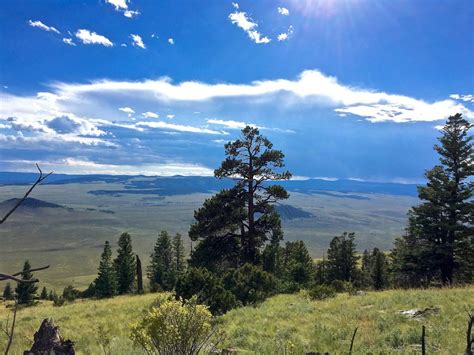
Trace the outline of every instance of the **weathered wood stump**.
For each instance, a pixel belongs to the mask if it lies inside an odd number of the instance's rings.
[[[55,326],[53,319],[44,319],[38,331],[34,335],[34,343],[32,347],[29,351],[25,351],[23,355],[75,355],[74,344],[71,340],[64,340],[60,335],[59,328]]]

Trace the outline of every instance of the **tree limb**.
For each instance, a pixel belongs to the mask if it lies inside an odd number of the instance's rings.
[[[49,172],[48,174],[44,175],[37,163],[36,166],[39,172],[39,175],[37,179],[24,195],[15,205],[11,210],[7,212],[5,216],[0,220],[0,224],[3,224],[10,216],[28,197],[35,187],[43,181],[54,172]]]
[[[5,274],[0,273],[0,281],[8,280],[12,280],[16,282],[27,283],[34,283],[40,281],[37,279],[27,280],[23,280],[19,278],[15,277],[20,275],[24,272],[22,271],[20,272],[18,272],[11,275]],[[46,266],[32,269],[28,270],[31,272],[43,270],[49,268],[49,265]]]

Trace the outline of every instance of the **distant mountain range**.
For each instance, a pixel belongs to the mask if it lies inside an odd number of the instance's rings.
[[[233,186],[233,181],[229,179],[219,180],[213,177],[189,176],[154,177],[139,175],[135,176],[117,175],[80,175],[52,174],[43,184],[82,184],[99,182],[112,183],[122,183],[124,187],[118,190],[93,190],[89,192],[96,195],[111,195],[136,194],[170,196],[179,194],[200,193],[208,193]],[[336,197],[341,195],[325,192],[329,191],[343,193],[345,198],[362,199],[367,199],[367,197],[357,195],[353,193],[373,194],[371,193],[383,194],[417,196],[416,184],[407,184],[360,181],[345,179],[331,181],[322,179],[308,179],[306,180],[294,180],[277,182],[290,191],[324,195]],[[0,172],[0,185],[17,185],[30,184],[37,178],[37,174],[33,173]]]

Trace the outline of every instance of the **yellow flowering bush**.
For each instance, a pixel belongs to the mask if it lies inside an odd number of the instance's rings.
[[[131,338],[136,346],[142,347],[149,354],[175,354],[180,355],[197,354],[202,350],[211,350],[215,345],[213,343],[217,330],[211,313],[206,306],[198,304],[196,298],[194,297],[189,300],[184,301],[170,298],[158,300],[144,315],[141,321],[131,325]]]

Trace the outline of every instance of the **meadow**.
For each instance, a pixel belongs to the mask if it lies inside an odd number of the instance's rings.
[[[234,309],[218,319],[225,334],[223,347],[236,349],[240,353],[297,354],[313,351],[327,351],[333,354],[347,353],[354,329],[358,327],[354,343],[354,354],[414,354],[420,352],[420,340],[422,324],[426,326],[427,353],[458,354],[464,352],[468,309],[474,310],[474,286],[464,288],[412,290],[389,290],[381,292],[368,292],[361,295],[338,294],[335,298],[319,301],[311,301],[304,292],[292,295],[277,295],[256,306]],[[134,348],[129,338],[129,324],[139,319],[140,315],[159,295],[154,293],[138,296],[122,296],[104,300],[83,300],[57,307],[46,301],[35,307],[21,309],[18,313],[18,322],[12,354],[20,354],[31,346],[33,335],[44,318],[52,317],[60,328],[62,335],[75,341],[77,354],[139,354],[141,350]],[[401,310],[424,309],[429,307],[436,310],[419,317],[402,314]],[[2,305],[0,309],[0,318],[3,322],[8,316],[8,309]],[[0,349],[5,345],[5,337],[0,337]]]

